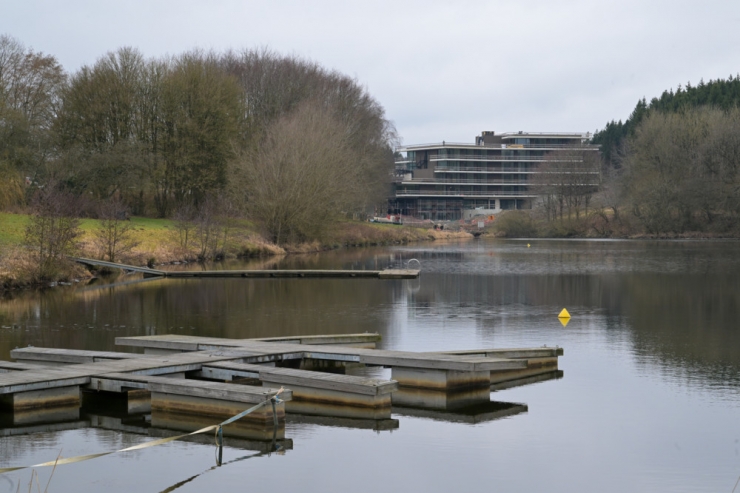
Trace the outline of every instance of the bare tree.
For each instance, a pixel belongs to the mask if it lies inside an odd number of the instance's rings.
[[[737,227],[740,211],[740,111],[736,108],[726,111],[704,107],[668,114],[654,112],[646,117],[628,142],[628,150],[625,162],[625,189],[633,214],[641,221],[647,232],[658,234],[668,232],[681,233],[688,230],[702,230],[709,227],[722,229]],[[714,225],[717,217],[723,218],[722,225]]]
[[[283,56],[267,50],[246,50],[238,53],[228,52],[221,59],[222,68],[237,80],[242,89],[244,111],[241,143],[246,152],[251,153],[262,145],[267,133],[273,125],[297,111],[305,104],[315,104],[344,126],[345,143],[352,151],[351,159],[361,178],[362,186],[356,189],[350,212],[365,212],[374,205],[386,203],[394,164],[392,150],[398,139],[393,124],[385,118],[383,107],[356,80],[334,71],[329,71],[314,62],[295,57]],[[238,167],[232,175],[239,174]]]
[[[693,205],[686,186],[694,179],[694,173],[699,170],[696,165],[700,152],[701,143],[706,140],[708,128],[704,120],[706,115],[690,111],[683,115],[675,113],[669,114],[654,113],[645,118],[637,130],[634,138],[630,139],[628,155],[625,161],[626,185],[632,213],[641,221],[647,232],[657,234],[668,232],[680,233],[692,227]]]
[[[578,221],[583,213],[587,215],[592,196],[598,189],[600,181],[600,163],[598,153],[583,147],[573,147],[573,148],[547,154],[544,160],[540,165],[533,179],[534,189],[539,196],[539,204],[544,210],[549,221],[559,219],[561,223],[565,220],[573,218]]]
[[[221,257],[224,249],[220,248],[220,233],[219,202],[217,198],[209,195],[200,205],[195,216],[195,225],[194,234],[196,245],[198,249],[198,259],[202,261],[211,258]]]
[[[99,228],[94,231],[94,242],[101,253],[101,257],[111,262],[115,262],[122,255],[128,253],[140,243],[133,237],[133,227],[128,217],[129,209],[118,196],[100,203],[98,210],[99,220]]]
[[[79,221],[76,216],[77,206],[75,197],[70,194],[60,190],[51,183],[38,190],[32,199],[31,204],[33,212],[25,231],[25,244],[30,250],[36,264],[38,279],[46,280],[54,278],[60,271],[61,266],[66,262],[66,256],[75,253],[77,245],[75,241],[80,234]]]
[[[292,114],[279,120],[268,131],[265,139],[259,150],[244,159],[239,175],[243,180],[241,185],[248,198],[247,208],[251,215],[262,222],[273,241],[279,244],[318,238],[326,231],[338,214],[346,210],[361,193],[363,185],[362,170],[358,167],[347,136],[346,127],[318,103],[310,102],[302,105]]]
[[[195,228],[195,216],[196,212],[194,206],[186,203],[177,208],[174,212],[173,216],[174,228],[177,242],[181,248],[187,250],[192,240],[193,232]]]
[[[66,74],[55,58],[26,48],[18,41],[6,35],[0,35],[0,168],[13,169],[27,176],[35,176],[47,161],[53,150],[52,124],[59,106],[59,95],[66,81]]]

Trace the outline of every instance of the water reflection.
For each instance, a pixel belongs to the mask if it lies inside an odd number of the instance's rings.
[[[548,345],[566,347],[561,363],[568,377],[520,387],[497,384],[490,412],[464,413],[459,409],[420,410],[396,405],[393,418],[382,425],[350,420],[331,426],[316,421],[287,422],[285,440],[296,439],[296,450],[248,472],[252,488],[267,487],[289,467],[292,473],[280,487],[324,491],[337,482],[364,478],[368,468],[383,470],[387,480],[404,489],[437,491],[455,488],[524,491],[604,491],[729,491],[737,477],[738,412],[740,405],[740,337],[740,256],[737,242],[534,241],[481,241],[344,251],[264,260],[238,268],[381,268],[418,257],[422,264],[422,278],[412,281],[349,280],[154,280],[109,287],[103,279],[98,284],[18,294],[0,303],[0,357],[7,358],[11,348],[25,345],[112,350],[115,336],[175,333],[222,337],[243,337],[380,332],[384,348],[422,351]],[[109,419],[110,430],[46,430],[26,437],[7,436],[0,441],[0,454],[20,460],[54,456],[60,447],[69,455],[94,452],[118,441],[138,443],[140,435],[117,431]],[[157,489],[144,480],[155,482],[160,490],[183,480],[182,463],[199,472],[204,463],[191,457],[193,444],[183,444],[135,464],[143,479],[123,477],[117,491]],[[243,479],[216,470],[205,475],[229,490],[244,486]],[[116,477],[125,459],[86,472],[91,478]],[[74,474],[61,471],[57,491],[80,489]],[[565,306],[574,318],[563,328],[555,316]],[[372,491],[377,485],[371,481],[352,482],[358,491]],[[177,487],[195,492],[205,485],[194,480]],[[515,415],[514,419],[488,419]]]
[[[457,408],[449,409],[440,408],[440,409],[399,406],[394,405],[393,412],[401,416],[410,416],[438,421],[471,424],[477,424],[509,417],[528,412],[528,407],[524,404],[490,401]]]
[[[408,319],[470,323],[481,333],[489,332],[514,317],[525,316],[530,320],[545,317],[565,306],[579,315],[598,314],[614,332],[626,327],[634,351],[643,363],[685,369],[687,365],[704,377],[734,384],[739,381],[737,348],[740,334],[735,328],[740,312],[740,259],[737,242],[530,241],[531,247],[519,241],[479,241],[387,249],[363,249],[257,260],[250,263],[210,265],[206,268],[340,268],[375,269],[398,264],[413,257],[421,259],[423,276],[415,281],[339,280],[257,280],[235,279],[174,280],[138,280],[128,276],[97,281],[93,286],[78,286],[38,292],[24,292],[0,303],[0,357],[7,360],[10,349],[27,345],[86,349],[113,350],[114,337],[174,333],[236,338],[313,334],[332,334],[369,331],[389,335],[389,325],[406,324]],[[125,283],[110,287],[105,284],[121,280]],[[406,311],[399,318],[398,307]]]

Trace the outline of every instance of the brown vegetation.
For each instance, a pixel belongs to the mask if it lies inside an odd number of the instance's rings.
[[[623,181],[629,209],[649,234],[675,233],[679,234],[691,231],[726,233],[736,228],[740,217],[740,109],[735,108],[726,112],[708,108],[697,108],[674,114],[652,113],[646,118],[637,130],[634,138],[629,141],[623,163],[625,170]]]
[[[25,232],[24,244],[35,264],[34,274],[39,281],[53,280],[63,275],[69,268],[67,256],[74,254],[77,248],[76,241],[80,234],[79,223],[75,197],[68,193],[59,190],[53,184],[43,189],[39,189],[33,197],[31,207],[33,213]]]
[[[102,259],[114,262],[123,255],[129,253],[132,249],[138,245],[138,241],[133,237],[132,224],[127,221],[128,217],[128,208],[122,202],[118,196],[100,204],[99,211],[100,226],[94,233],[94,243],[101,255]]]
[[[269,238],[277,244],[293,243],[323,239],[334,221],[345,211],[361,210],[369,204],[385,200],[385,194],[377,194],[378,188],[373,186],[380,171],[389,171],[392,162],[387,155],[376,160],[362,154],[353,140],[352,129],[333,108],[326,108],[316,101],[309,101],[302,104],[292,113],[278,120],[267,132],[259,148],[246,156],[237,168],[240,179],[234,184],[247,195],[246,208],[251,217],[261,221]]]
[[[149,59],[133,48],[123,47],[68,75],[53,56],[33,52],[9,36],[0,36],[0,208],[32,206],[33,216],[26,231],[25,249],[6,253],[5,270],[24,273],[32,263],[35,270],[27,275],[3,274],[8,282],[46,282],[67,277],[75,269],[64,258],[73,253],[136,264],[282,254],[288,251],[315,251],[338,246],[402,243],[440,235],[409,228],[383,227],[345,222],[343,217],[362,217],[387,199],[397,137],[381,106],[356,80],[308,61],[263,50],[217,53],[196,50],[176,56]],[[140,244],[135,228],[126,219],[129,212],[141,216],[173,217],[176,226],[153,243]],[[80,219],[99,218],[91,233],[81,234]],[[250,221],[248,231],[238,225]],[[254,232],[262,229],[269,239]]]
[[[540,165],[537,173],[533,175],[533,191],[539,195],[540,205],[548,221],[558,221],[562,223],[573,216],[577,222],[583,214],[587,215],[593,194],[597,191],[600,184],[600,160],[597,152],[578,147],[552,152],[546,155],[544,160]]]

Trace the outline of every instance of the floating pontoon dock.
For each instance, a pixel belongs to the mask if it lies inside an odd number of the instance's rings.
[[[103,267],[130,272],[140,272],[146,277],[186,278],[316,278],[341,278],[345,279],[356,278],[401,279],[415,279],[419,277],[420,271],[416,269],[355,270],[218,270],[184,271],[170,271],[110,262],[85,258],[70,257],[73,261],[90,266]]]
[[[271,430],[274,420],[284,423],[285,413],[359,420],[390,420],[393,409],[420,416],[453,411],[478,406],[480,416],[499,416],[526,411],[526,406],[490,410],[490,391],[512,385],[562,377],[557,368],[558,357],[564,352],[559,348],[498,349],[426,353],[374,349],[379,334],[350,334],[329,336],[309,336],[257,339],[230,339],[177,335],[118,337],[115,344],[137,348],[144,353],[129,353],[29,347],[11,350],[15,362],[0,362],[0,404],[2,410],[18,416],[14,423],[32,423],[39,411],[60,413],[70,420],[78,419],[82,395],[111,396],[117,394],[125,399],[127,412],[152,412],[152,420],[167,428],[177,428],[172,416],[185,415],[198,420],[231,416],[246,408],[269,399],[280,388],[284,389],[274,413],[268,405],[246,417],[243,427]],[[355,367],[360,365],[392,368],[390,380],[341,373],[344,366]],[[334,369],[332,373],[313,370],[327,367]],[[250,439],[249,431],[238,435]]]

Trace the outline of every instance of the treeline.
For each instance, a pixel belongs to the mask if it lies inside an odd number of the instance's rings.
[[[709,234],[723,236],[740,236],[740,75],[726,80],[720,79],[667,91],[647,103],[646,98],[639,101],[631,115],[624,123],[611,121],[603,130],[595,133],[592,143],[601,145],[602,161],[602,184],[595,200],[598,205],[591,219],[591,226],[600,235],[632,235],[645,233],[655,235]]]
[[[712,80],[706,83],[702,80],[694,87],[689,81],[685,87],[679,85],[675,92],[671,89],[664,91],[661,96],[652,98],[648,104],[645,98],[639,100],[631,114],[624,122],[613,120],[607,123],[604,129],[595,131],[591,143],[600,145],[603,157],[607,166],[614,167],[619,167],[619,152],[628,137],[633,136],[641,123],[648,115],[655,112],[674,113],[697,107],[706,106],[727,110],[736,107],[740,102],[740,75],[733,77],[732,75],[726,80],[722,79]]]
[[[621,187],[621,202],[647,232],[653,234],[695,232],[736,233],[740,218],[740,109],[736,107],[727,110],[706,106],[675,112],[655,111],[646,116],[626,143],[621,163],[623,169],[610,186]]]
[[[533,178],[534,189],[539,197],[534,218],[541,217],[539,222],[524,214],[513,215],[497,223],[497,228],[506,234],[552,236],[639,236],[644,234],[658,236],[740,236],[740,77],[725,79],[665,92],[648,103],[643,98],[625,122],[610,122],[604,130],[597,132],[590,143],[600,145],[600,158],[594,163],[595,152],[577,148],[548,155]]]
[[[0,38],[0,207],[30,202],[28,195],[48,184],[95,203],[121,199],[133,214],[166,217],[195,213],[207,205],[223,204],[230,213],[256,219],[275,242],[297,242],[320,237],[326,224],[336,215],[362,211],[386,200],[393,163],[392,149],[396,141],[395,129],[379,103],[354,79],[299,58],[283,56],[267,50],[248,50],[217,53],[196,50],[170,57],[148,58],[134,48],[121,48],[68,75],[53,56],[37,53],[6,35]]]

